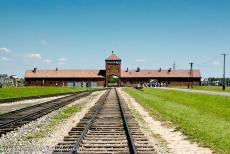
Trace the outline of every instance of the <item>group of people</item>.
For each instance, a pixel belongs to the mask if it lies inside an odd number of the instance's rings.
[[[145,83],[141,83],[137,84],[136,88],[141,89],[139,88],[153,87],[168,87],[168,84],[164,82],[154,82],[150,83],[152,82],[148,83],[147,82]]]

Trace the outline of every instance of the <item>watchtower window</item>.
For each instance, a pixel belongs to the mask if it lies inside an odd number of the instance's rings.
[[[106,61],[106,64],[121,64],[121,62],[119,61]]]

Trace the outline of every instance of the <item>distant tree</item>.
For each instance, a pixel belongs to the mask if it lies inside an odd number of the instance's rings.
[[[108,80],[109,83],[114,83],[112,84],[118,83],[119,79],[117,76],[110,76]]]
[[[212,85],[213,85],[214,81],[219,81],[221,84],[220,85],[224,84],[223,83],[223,78],[221,78],[209,77],[208,80],[209,84]],[[227,78],[225,79],[227,84],[230,83],[230,78]]]

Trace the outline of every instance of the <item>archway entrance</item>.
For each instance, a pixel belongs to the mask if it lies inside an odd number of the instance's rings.
[[[112,75],[108,77],[108,86],[119,86],[119,80],[120,80],[118,76],[114,75]]]

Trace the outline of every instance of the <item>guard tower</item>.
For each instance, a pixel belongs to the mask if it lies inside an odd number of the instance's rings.
[[[120,86],[120,82],[121,70],[121,59],[119,58],[118,57],[114,52],[113,50],[112,53],[106,60],[105,58],[106,76],[106,87],[109,86],[109,81],[110,77],[116,77],[117,79],[117,85],[115,86]]]

